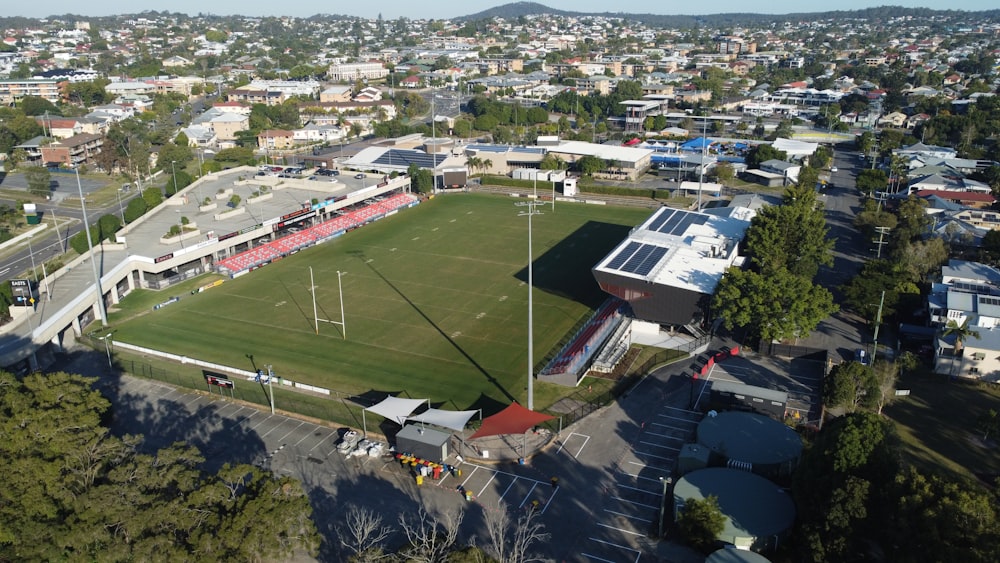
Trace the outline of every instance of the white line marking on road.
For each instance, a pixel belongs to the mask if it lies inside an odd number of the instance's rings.
[[[513,486],[516,482],[516,480],[512,480],[510,484],[499,497],[497,502],[498,506],[502,501],[502,500]]]
[[[559,490],[558,486],[550,496],[548,500],[546,501],[544,506],[540,513],[540,515],[544,515],[545,512],[552,503],[556,494],[557,494]]]
[[[581,551],[581,555],[590,559],[603,562],[606,563],[615,563],[614,561],[595,556]]]
[[[632,490],[652,495],[660,495],[662,491],[658,490],[648,490],[636,487],[620,484],[616,485],[620,488]]]
[[[656,479],[639,475],[640,474],[633,474],[623,471],[619,471],[619,473],[633,477],[637,479],[647,480],[653,482],[660,483],[659,479]],[[669,471],[663,469],[653,468],[666,473],[669,473]]]
[[[279,441],[283,441],[291,434],[297,430],[302,426],[306,424],[305,422],[300,422],[300,424],[291,430],[279,439]]]
[[[333,432],[324,437],[315,445],[309,450],[310,453],[316,448],[318,447],[327,441],[327,439],[337,434],[335,433],[337,432]]]
[[[640,441],[640,443],[646,445],[657,448],[670,450],[675,451],[680,451],[680,448],[670,447],[672,446],[659,445],[651,442],[645,441]]]
[[[607,541],[591,537],[587,539],[603,544],[608,545],[629,551],[636,553],[641,553],[640,551],[630,547],[624,546]]]
[[[606,512],[620,516],[621,516],[627,519],[633,519],[648,523],[653,521],[649,519],[644,519],[640,517],[636,516],[632,516],[622,513],[607,509],[604,509],[604,512]]]
[[[525,502],[530,498],[531,494],[538,485],[538,482],[535,482],[522,501],[518,507],[519,509],[524,507]]]
[[[273,417],[275,415],[268,415],[263,419],[252,426],[248,429],[251,431],[255,430],[259,425]]]
[[[622,502],[639,506],[652,509],[656,509],[659,507],[655,506],[646,504],[635,501],[630,501],[630,500],[615,496],[613,496],[612,499],[618,500]]]
[[[648,432],[649,435],[658,437],[662,437],[667,439],[678,440],[685,440],[686,438],[682,436],[675,436],[670,434],[656,433]],[[665,426],[667,425],[662,425],[655,423],[652,425],[661,426]],[[675,428],[671,427],[667,426],[669,428]],[[686,434],[689,431],[685,431]]]
[[[694,411],[677,407],[670,406],[666,406],[667,409],[676,410],[683,412],[699,415],[703,414],[698,411]]]
[[[494,473],[487,482],[478,494],[477,496],[482,496],[482,495],[496,477],[496,473]]]
[[[673,462],[675,458],[669,457],[661,456],[653,454],[646,452],[635,450],[633,453],[650,457],[669,461]]]
[[[680,421],[686,424],[697,424],[698,421],[677,417],[666,415],[660,414],[655,415],[661,418],[666,418],[672,420]]]
[[[559,448],[557,450],[557,454],[563,450],[563,448],[571,436],[577,436],[585,438],[583,445],[580,448],[575,454],[571,454],[572,458],[577,458],[585,447],[589,441],[591,437],[587,435],[579,434],[572,431],[568,436],[566,440],[561,441]]]
[[[644,536],[645,534],[616,527],[600,523],[597,523],[597,525],[602,527],[611,529],[620,532],[640,536]]]

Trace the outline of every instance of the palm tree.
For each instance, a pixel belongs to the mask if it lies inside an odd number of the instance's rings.
[[[483,170],[483,174],[485,174],[485,171],[491,169],[493,165],[493,163],[491,159],[484,159],[481,163],[481,169]]]
[[[980,336],[978,332],[969,326],[969,318],[967,317],[960,325],[954,320],[948,320],[942,336],[946,338],[954,335],[955,339],[954,349],[955,351],[955,356],[961,356],[964,348],[964,343],[969,337],[978,339]]]
[[[482,166],[482,159],[478,157],[474,156],[467,157],[467,166],[473,171],[474,171]]]

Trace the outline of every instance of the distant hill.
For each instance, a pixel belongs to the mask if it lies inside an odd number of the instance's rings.
[[[553,9],[536,2],[513,2],[469,15],[452,18],[457,21],[477,21],[497,18],[514,19],[523,16],[547,14],[574,17],[596,16],[601,17],[615,17],[633,21],[638,21],[653,27],[668,27],[679,28],[775,22],[779,23],[809,20],[846,19],[883,20],[889,18],[908,16],[919,18],[934,16],[958,16],[974,14],[981,18],[1000,18],[1000,10],[992,10],[977,12],[968,12],[957,10],[935,10],[924,8],[909,8],[898,6],[885,6],[856,10],[785,14],[732,13],[700,15],[674,15],[615,13],[608,12],[598,13],[577,12]]]

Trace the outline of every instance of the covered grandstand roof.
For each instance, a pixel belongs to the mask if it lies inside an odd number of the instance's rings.
[[[748,412],[729,411],[720,413],[716,416],[704,418],[697,428],[697,439],[698,443],[727,458],[758,464],[779,464],[800,458],[802,450],[802,442],[798,434],[788,426],[763,415]]]
[[[549,147],[549,151],[580,156],[594,156],[604,160],[634,163],[650,156],[654,151],[649,149],[597,144],[580,141],[566,141],[555,147]]]
[[[345,166],[352,168],[364,169],[371,168],[387,168],[405,170],[413,163],[423,169],[437,169],[444,165],[451,157],[447,154],[438,154],[428,153],[420,150],[377,147],[367,147],[346,161]]]

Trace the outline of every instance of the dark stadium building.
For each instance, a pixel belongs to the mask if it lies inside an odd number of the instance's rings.
[[[709,316],[709,302],[721,277],[730,266],[741,264],[737,249],[754,214],[752,210],[742,207],[713,208],[699,212],[662,207],[638,227],[593,269],[594,276],[603,290],[628,302],[637,319],[673,326],[698,325]]]

